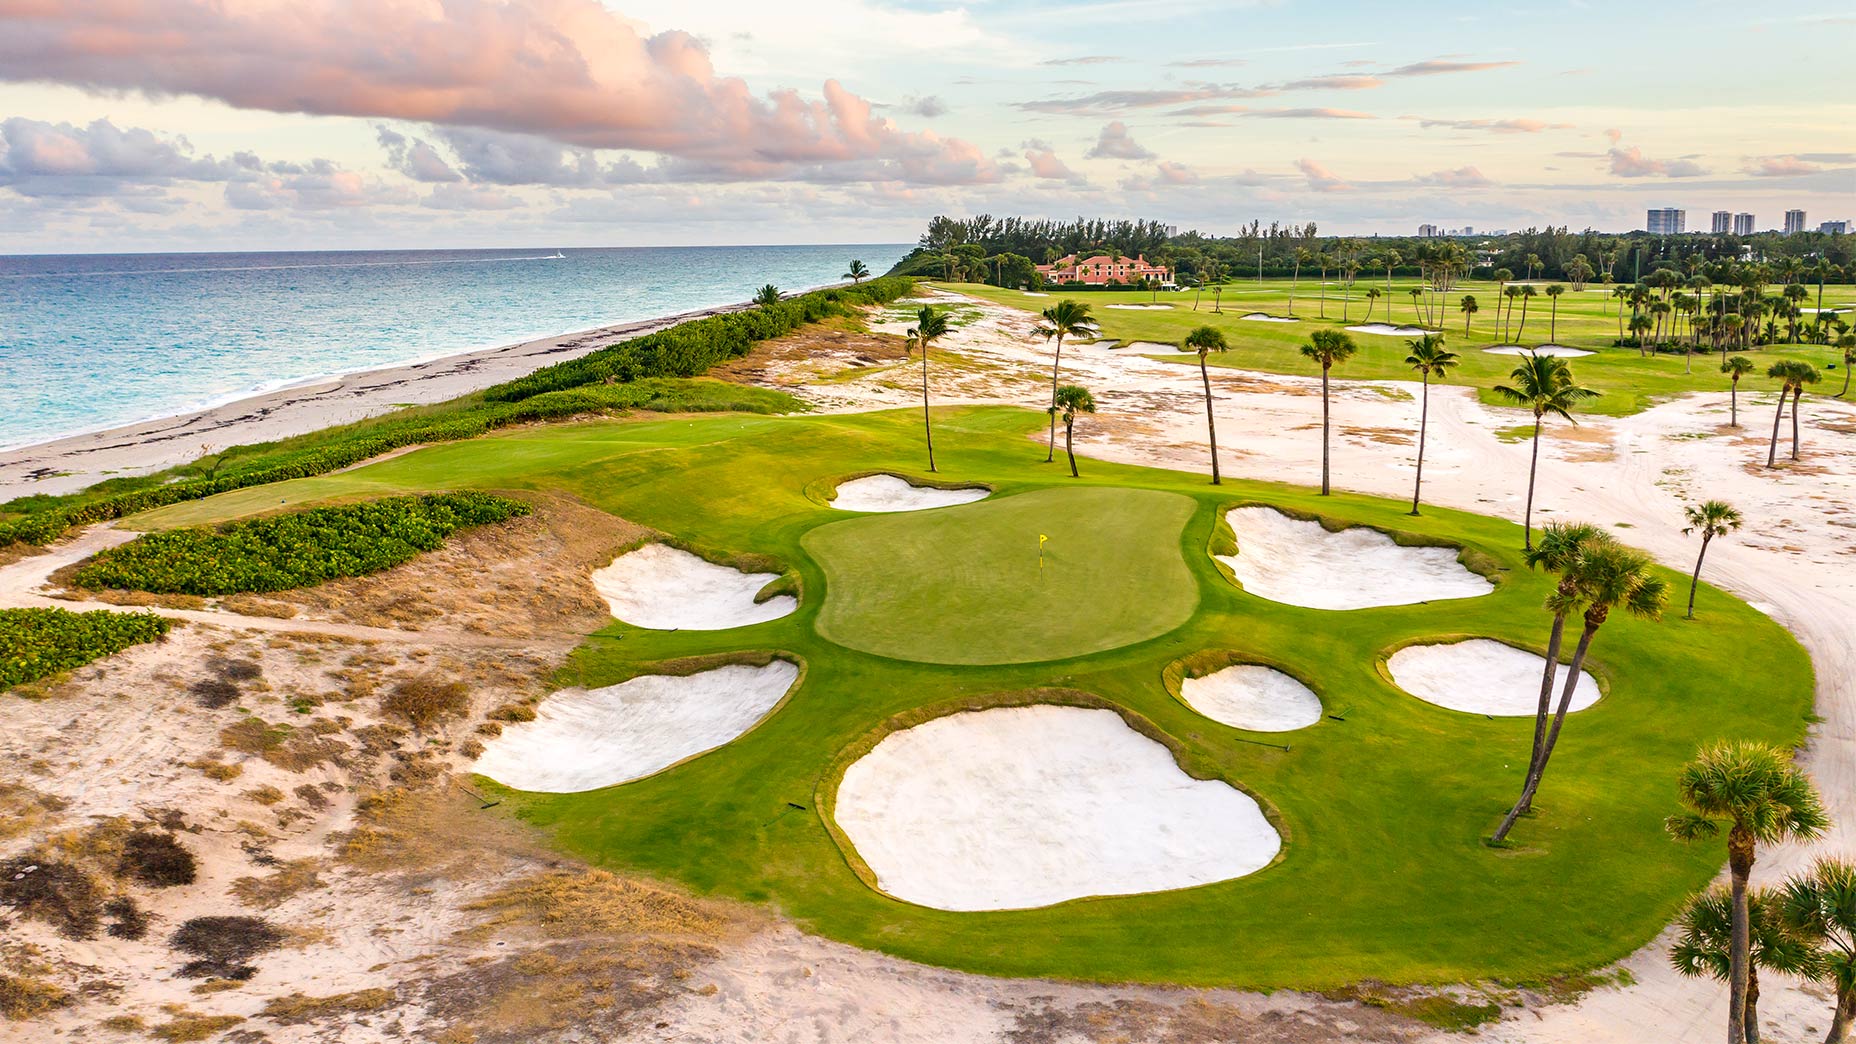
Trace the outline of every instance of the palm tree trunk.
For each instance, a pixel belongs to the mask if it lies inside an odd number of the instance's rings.
[[[1781,423],[1783,418],[1786,399],[1786,392],[1782,387],[1779,399],[1778,408],[1774,423],[1771,437],[1767,467],[1771,468],[1775,465],[1776,455],[1776,447]]]
[[[1730,382],[1730,426],[1735,428],[1739,427],[1737,423],[1737,389],[1738,375],[1735,375]]]
[[[1330,494],[1329,412],[1329,368],[1325,363],[1322,372],[1323,409],[1322,440],[1322,482],[1321,495],[1326,496]]]
[[[1465,336],[1467,339],[1470,335],[1470,324],[1472,313],[1466,310],[1465,311]]]
[[[1202,380],[1204,389],[1208,427],[1208,438],[1210,449],[1213,486],[1221,484],[1215,430],[1215,422],[1212,399],[1206,360],[1206,351],[1199,352]]]
[[[1073,417],[1066,417],[1066,453],[1071,471],[1072,477],[1079,477],[1075,456],[1073,450]]]
[[[1845,368],[1845,381],[1842,388],[1836,397],[1841,399],[1847,394],[1850,384],[1852,367],[1846,361]]]
[[[1522,814],[1530,811],[1535,770],[1540,763],[1546,742],[1546,734],[1552,703],[1552,692],[1558,666],[1558,656],[1563,637],[1565,612],[1557,612],[1552,624],[1536,711],[1533,743],[1521,795],[1491,838],[1492,843],[1501,843]]]
[[[1531,550],[1531,510],[1534,493],[1541,428],[1541,418],[1536,416],[1533,436],[1529,478],[1524,517],[1524,549]]]
[[[1550,317],[1550,332],[1549,343],[1554,342],[1556,338],[1557,308],[1557,296],[1552,301]]]
[[[928,468],[931,473],[936,471],[932,441],[932,435],[929,405],[928,361],[928,347],[925,341],[922,345],[922,382],[924,425],[926,443],[928,458]]]
[[[1795,461],[1799,460],[1799,410],[1802,391],[1802,384],[1794,390],[1793,394],[1791,453],[1791,459]]]
[[[1832,1022],[1824,1044],[1842,1044],[1849,1040],[1852,1022],[1856,1020],[1856,990],[1839,990]]]
[[[1691,587],[1688,598],[1686,618],[1692,620],[1694,616],[1694,607],[1699,577],[1711,537],[1711,533],[1705,532],[1691,580]]]
[[[1754,858],[1754,842],[1749,832],[1737,825],[1730,832],[1728,844],[1730,860],[1732,911],[1729,957],[1729,1002],[1728,1041],[1732,1044],[1744,1044],[1746,1029],[1746,1002],[1750,960],[1750,923],[1747,889]]]
[[[1292,275],[1292,284],[1288,302],[1288,313],[1292,318],[1294,315],[1294,303],[1296,291],[1299,283],[1299,260],[1295,263]]]
[[[1745,1012],[1744,1034],[1746,1044],[1759,1044],[1760,1033],[1757,1015],[1757,1007],[1760,991],[1756,964],[1749,963],[1748,972],[1748,982],[1744,1008]]]
[[[1524,333],[1528,307],[1528,299],[1524,294],[1521,299],[1522,304],[1522,308],[1519,325],[1516,330],[1515,335],[1517,341]]]
[[[1583,662],[1599,625],[1588,617],[1570,662],[1554,716],[1531,773],[1531,779],[1522,796],[1521,807],[1530,809],[1532,799],[1539,787],[1560,735],[1581,675]]]
[[[1051,410],[1050,419],[1049,441],[1047,447],[1047,464],[1054,461],[1054,434],[1057,411],[1057,398],[1062,340],[1062,334],[1058,333],[1056,340],[1056,347],[1053,365]]]
[[[1419,510],[1425,443],[1428,421],[1428,372],[1424,375],[1422,390],[1420,435],[1417,452],[1416,470],[1411,515],[1415,516],[1421,514]]]

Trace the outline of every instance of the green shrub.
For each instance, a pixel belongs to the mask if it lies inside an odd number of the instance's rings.
[[[153,613],[124,613],[102,610],[79,613],[57,608],[0,609],[0,689],[31,682],[61,671],[73,669],[131,646],[158,639],[167,633],[171,623]]]
[[[388,498],[360,504],[323,508],[235,522],[216,528],[192,528],[146,534],[129,543],[102,552],[75,571],[76,586],[207,596],[282,590],[381,571],[439,547],[456,530],[501,521],[530,513],[525,503],[489,494],[465,492]]]

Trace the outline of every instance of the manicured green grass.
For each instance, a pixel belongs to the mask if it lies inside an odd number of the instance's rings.
[[[654,663],[698,655],[781,650],[805,663],[804,681],[782,709],[738,740],[651,778],[590,794],[542,795],[497,791],[507,811],[547,828],[562,849],[601,865],[673,879],[696,891],[770,903],[814,932],[919,960],[989,973],[1267,987],[1326,988],[1357,981],[1539,980],[1616,960],[1651,938],[1723,861],[1718,845],[1677,845],[1663,834],[1677,770],[1702,742],[1733,737],[1787,744],[1802,738],[1813,682],[1805,652],[1770,618],[1704,586],[1695,619],[1650,623],[1615,615],[1598,637],[1589,662],[1609,696],[1570,719],[1534,816],[1520,825],[1516,850],[1492,850],[1481,843],[1514,798],[1532,722],[1450,712],[1399,693],[1383,673],[1384,651],[1409,640],[1470,633],[1540,648],[1550,580],[1525,568],[1518,525],[1436,507],[1413,519],[1404,503],[1251,481],[1210,487],[1201,476],[1092,461],[1074,481],[1025,437],[1045,422],[1033,411],[980,408],[939,411],[935,433],[942,479],[991,484],[997,500],[935,512],[949,520],[1045,490],[1151,490],[1191,499],[1190,519],[1168,518],[1152,543],[1172,540],[1197,589],[1197,612],[1149,639],[1066,660],[988,665],[913,663],[850,649],[818,634],[820,612],[841,580],[812,555],[808,535],[846,522],[817,492],[854,473],[921,471],[918,413],[584,423],[529,429],[419,451],[343,474],[270,487],[268,501],[469,487],[558,489],[711,551],[769,554],[797,571],[803,598],[794,615],[735,631],[652,632],[616,622],[589,639],[560,671],[560,684],[607,685]],[[1249,877],[1197,888],[1007,912],[948,913],[881,896],[852,871],[815,809],[840,755],[899,713],[1043,686],[1086,691],[1133,710],[1179,742],[1187,771],[1240,783],[1274,809],[1286,843],[1281,861]],[[1231,585],[1207,554],[1219,513],[1235,502],[1258,502],[1465,545],[1489,557],[1498,587],[1486,597],[1340,613],[1270,603]],[[1250,735],[1199,717],[1165,688],[1168,665],[1208,648],[1278,664],[1318,690],[1331,717],[1293,734]],[[189,505],[201,522],[271,507],[243,492]],[[1052,621],[1109,594],[1076,583],[1047,602]]]
[[[1221,313],[1213,313],[1213,295],[1205,293],[1194,311],[1194,292],[1075,292],[1073,298],[1091,305],[1104,339],[1177,343],[1200,324],[1223,330],[1233,350],[1210,356],[1211,364],[1286,374],[1319,374],[1298,351],[1313,329],[1378,322],[1419,325],[1407,291],[1417,284],[1409,279],[1394,280],[1389,298],[1378,299],[1368,321],[1361,295],[1367,287],[1387,285],[1363,275],[1344,314],[1339,286],[1330,286],[1324,310],[1312,276],[1304,276],[1294,303],[1295,324],[1248,321],[1240,317],[1250,312],[1289,315],[1289,279],[1231,283],[1222,294]],[[1628,415],[1687,391],[1726,391],[1729,383],[1719,372],[1719,356],[1700,350],[1687,363],[1679,353],[1643,357],[1636,349],[1613,347],[1618,335],[1616,305],[1608,289],[1594,284],[1585,292],[1569,291],[1559,298],[1557,322],[1550,323],[1548,299],[1542,295],[1531,300],[1521,342],[1530,346],[1550,341],[1598,353],[1568,360],[1581,383],[1602,392],[1583,412],[1614,416]],[[1472,281],[1452,290],[1440,329],[1462,362],[1444,382],[1478,388],[1485,403],[1507,404],[1488,390],[1506,380],[1519,359],[1484,351],[1500,343],[1494,312],[1497,289],[1493,282]],[[1408,337],[1354,333],[1360,352],[1333,372],[1337,379],[1416,379],[1404,361]],[[1779,358],[1804,358],[1826,374],[1822,389],[1841,383],[1839,349],[1816,345],[1778,345],[1745,353],[1756,363],[1756,374],[1742,380],[1742,394],[1762,396],[1777,389],[1763,374]],[[1046,298],[981,284],[934,284],[963,293],[1035,312],[1049,307],[1064,296],[1060,288],[1050,289]],[[1824,307],[1856,304],[1856,286],[1827,286]],[[1466,335],[1458,305],[1464,294],[1477,297],[1480,307]],[[1110,304],[1147,304],[1155,301],[1170,307],[1163,311],[1111,309]],[[1196,357],[1162,357],[1181,365],[1196,365]],[[1519,307],[1509,333],[1519,325]]]
[[[802,546],[823,567],[828,587],[817,631],[841,645],[893,658],[955,664],[1020,663],[1085,655],[1151,638],[1186,622],[1197,605],[1197,587],[1180,554],[1179,536],[1195,507],[1188,497],[1145,490],[1086,488],[1036,491],[956,509],[865,517],[826,525],[807,534]],[[1048,536],[1040,563],[1039,536]]]

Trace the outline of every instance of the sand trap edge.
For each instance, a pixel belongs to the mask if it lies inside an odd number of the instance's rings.
[[[1218,722],[1188,702],[1183,695],[1183,680],[1206,677],[1226,668],[1236,666],[1256,666],[1278,671],[1309,689],[1322,701],[1322,716],[1312,724],[1293,731],[1299,733],[1322,725],[1329,718],[1328,703],[1319,690],[1298,670],[1270,656],[1229,649],[1214,648],[1201,650],[1174,660],[1162,672],[1162,684],[1168,693],[1179,705],[1198,717],[1232,730],[1259,735],[1288,735],[1287,732],[1264,732]],[[1292,743],[1273,744],[1288,749]]]
[[[1050,705],[1107,710],[1117,713],[1130,729],[1166,748],[1182,772],[1196,780],[1215,781],[1232,787],[1255,801],[1266,820],[1282,842],[1271,861],[1245,877],[1266,872],[1285,859],[1293,837],[1282,814],[1271,801],[1243,783],[1221,772],[1208,757],[1195,753],[1143,715],[1088,691],[1060,688],[1040,688],[989,694],[930,704],[891,716],[840,750],[825,767],[814,790],[814,810],[850,870],[871,891],[891,901],[913,907],[932,910],[884,891],[844,830],[836,823],[835,800],[846,770],[890,735],[953,714],[1002,708]],[[1082,896],[1028,909],[1047,909],[1075,903],[1128,899],[1185,889],[1181,888],[1146,893]],[[991,914],[1011,911],[988,910],[972,912]]]
[[[1331,533],[1353,528],[1366,528],[1381,533],[1399,547],[1436,547],[1456,550],[1458,564],[1466,570],[1487,580],[1491,585],[1490,596],[1498,593],[1505,585],[1505,572],[1491,556],[1471,546],[1439,538],[1432,538],[1405,530],[1387,529],[1370,523],[1349,521],[1304,510],[1258,500],[1242,500],[1220,503],[1215,506],[1214,526],[1207,544],[1207,552],[1216,570],[1230,585],[1241,591],[1246,590],[1228,564],[1220,560],[1220,556],[1234,556],[1239,554],[1236,536],[1226,517],[1230,511],[1240,508],[1266,508],[1297,520],[1315,522]],[[1257,665],[1276,666],[1266,660],[1256,660]],[[1294,678],[1295,672],[1284,669]]]
[[[764,667],[777,660],[792,664],[796,671],[794,679],[776,702],[746,729],[721,745],[692,753],[645,775],[585,791],[559,792],[523,791],[499,782],[472,769],[466,769],[475,780],[494,788],[514,794],[585,794],[611,790],[652,779],[698,759],[721,751],[756,731],[780,712],[803,686],[809,674],[809,664],[799,654],[784,650],[758,650],[703,655],[647,664],[632,664],[635,669],[616,679],[595,685],[586,684],[584,677],[572,687],[587,689],[608,687],[646,676],[685,677],[728,666]],[[499,722],[504,728],[525,723]],[[545,698],[563,690],[555,689],[540,698]]]
[[[652,544],[660,544],[690,554],[711,564],[733,569],[744,574],[759,573],[776,574],[776,578],[757,591],[752,603],[758,605],[782,595],[790,595],[798,603],[792,613],[798,612],[806,603],[802,572],[775,556],[754,552],[719,552],[708,550],[674,535],[653,529],[645,536],[619,546],[613,554],[613,560]],[[631,626],[637,626],[613,617],[614,621]]]
[[[1472,640],[1491,641],[1545,659],[1546,645],[1498,637],[1489,634],[1462,632],[1442,632],[1403,639],[1381,649],[1374,656],[1373,664],[1376,675],[1400,697],[1416,701],[1442,713],[1486,718],[1490,716],[1479,712],[1458,710],[1433,703],[1400,687],[1392,675],[1389,662],[1394,654],[1409,647],[1431,645],[1453,645]],[[1600,689],[1599,701],[1583,710],[1595,710],[1611,698],[1612,682],[1608,672],[1588,657],[1580,670],[1590,675]],[[1563,669],[1570,665],[1570,648],[1561,651],[1567,657],[1558,666]],[[1562,682],[1556,680],[1553,701],[1557,707]],[[1495,720],[1502,720],[1503,716],[1495,715]]]
[[[874,476],[884,476],[897,478],[913,486],[947,490],[984,489],[991,497],[999,492],[996,486],[978,481],[953,481],[937,478],[930,479],[916,474],[893,470],[871,469],[833,476],[822,477],[807,483],[801,492],[805,497],[826,508],[833,510],[834,494],[838,486],[844,483]]]

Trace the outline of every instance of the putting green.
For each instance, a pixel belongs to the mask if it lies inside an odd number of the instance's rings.
[[[1196,507],[1191,499],[1174,493],[1122,488],[1045,489],[947,510],[860,518],[820,527],[801,541],[826,572],[827,592],[817,631],[839,645],[892,658],[947,664],[1010,664],[1063,659],[1125,646],[1164,634],[1189,620],[1198,604],[1197,585],[1180,552],[1180,534]],[[1039,566],[1039,535],[1048,537]]]

